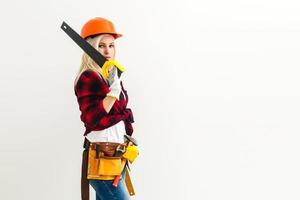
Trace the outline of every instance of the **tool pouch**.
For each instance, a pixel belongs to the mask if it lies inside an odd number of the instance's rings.
[[[116,176],[111,174],[121,175],[122,172],[126,164],[126,158],[124,158],[122,154],[118,157],[113,157],[114,153],[115,155],[116,148],[121,144],[115,143],[91,143],[85,140],[84,145],[85,150],[84,150],[82,166],[82,173],[81,188],[82,200],[89,200],[89,179],[102,180],[114,180]],[[136,194],[135,193],[131,180],[128,170],[128,164],[126,170],[126,176],[125,181],[127,189],[131,197]],[[122,144],[120,146],[125,145],[126,148],[126,144]]]
[[[116,148],[116,147],[121,144],[113,143],[92,143],[89,148],[88,164],[88,168],[87,179],[106,180],[113,180],[116,176],[121,175],[122,171],[124,168],[126,161],[122,156],[115,157],[113,156]]]
[[[122,165],[122,161],[121,157],[114,157],[100,156],[99,165],[98,174],[101,175],[115,176],[120,175],[123,169],[124,165]]]

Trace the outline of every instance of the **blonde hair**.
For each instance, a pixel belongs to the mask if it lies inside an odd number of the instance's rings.
[[[101,74],[103,77],[101,67],[98,67],[100,66],[84,52],[82,56],[82,58],[79,70],[76,76],[74,84],[76,84],[80,76],[84,71],[88,70],[92,70],[97,72]],[[99,35],[94,37],[90,37],[85,40],[90,44],[96,49],[98,49],[99,44],[104,35]]]

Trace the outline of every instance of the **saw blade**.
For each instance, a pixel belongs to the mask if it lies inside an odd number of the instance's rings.
[[[61,28],[77,45],[86,53],[102,68],[102,67],[107,60],[104,56],[100,53],[91,45],[84,39],[75,31],[65,22],[63,21]],[[118,77],[120,77],[122,72],[118,67]]]

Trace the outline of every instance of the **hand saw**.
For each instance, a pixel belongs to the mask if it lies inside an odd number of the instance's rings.
[[[63,21],[61,28],[80,48],[86,53],[99,65],[103,72],[103,76],[106,78],[108,78],[108,68],[110,65],[114,65],[117,68],[118,72],[118,77],[122,76],[121,75],[125,70],[126,69],[114,60],[108,60],[99,52],[70,27],[67,23]]]

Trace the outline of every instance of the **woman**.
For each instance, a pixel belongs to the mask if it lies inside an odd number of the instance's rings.
[[[80,117],[84,124],[86,129],[84,135],[86,140],[91,143],[102,142],[124,144],[124,134],[132,135],[133,131],[131,123],[133,123],[133,116],[130,109],[126,108],[128,101],[127,93],[123,86],[121,79],[117,76],[117,68],[113,66],[109,68],[109,75],[107,79],[104,76],[101,69],[85,52],[82,57],[82,62],[77,76],[75,80],[74,88],[81,113]],[[123,35],[116,33],[114,26],[109,20],[102,18],[95,18],[90,20],[82,27],[81,36],[102,54],[108,60],[114,60],[116,52],[114,40]],[[125,170],[123,170],[122,175],[117,187],[112,186],[113,180],[89,180],[89,184],[93,187],[96,193],[96,200],[106,200],[115,199],[126,200],[130,199],[124,180],[125,178]],[[82,176],[85,176],[84,171]]]

